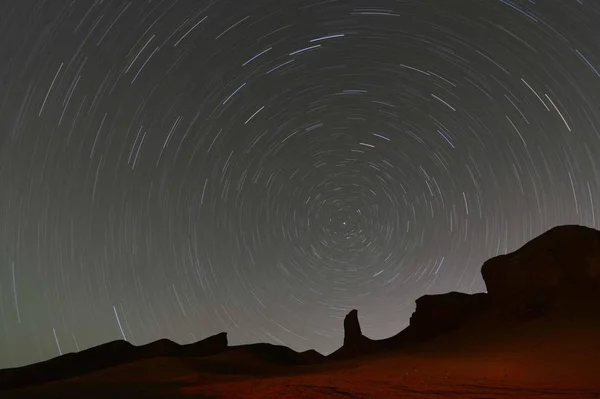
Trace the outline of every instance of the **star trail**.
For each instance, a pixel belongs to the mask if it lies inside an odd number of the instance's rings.
[[[351,308],[358,308],[364,333],[373,339],[391,336],[406,326],[418,296],[449,291],[476,292],[486,289],[478,271],[487,258],[513,250],[554,225],[570,223],[598,227],[596,203],[600,195],[600,111],[598,107],[600,88],[600,4],[594,1],[558,0],[284,1],[25,0],[0,4],[0,367],[20,366],[121,338],[139,345],[164,337],[185,344],[225,330],[231,344],[267,342],[330,353],[342,344],[342,319]]]

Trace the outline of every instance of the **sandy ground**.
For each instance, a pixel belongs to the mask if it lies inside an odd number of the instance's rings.
[[[560,360],[555,363],[523,362],[508,355],[485,358],[431,358],[397,357],[374,359],[370,362],[350,369],[296,376],[249,380],[225,383],[206,384],[181,388],[181,393],[187,396],[236,398],[463,398],[600,398],[600,373],[597,364],[587,364],[585,370],[579,370],[581,364],[560,365]]]
[[[84,378],[67,382],[48,384],[42,387],[0,393],[1,398],[221,398],[311,398],[432,398],[539,398],[600,398],[600,359],[596,356],[555,359],[525,357],[521,354],[496,354],[490,355],[453,356],[447,355],[409,356],[403,355],[379,357],[362,360],[360,365],[350,362],[339,365],[334,369],[318,367],[303,370],[302,374],[273,377],[255,377],[236,375],[214,375],[203,373],[192,373],[186,366],[168,359],[158,359],[142,365],[130,365],[119,370],[109,370]]]

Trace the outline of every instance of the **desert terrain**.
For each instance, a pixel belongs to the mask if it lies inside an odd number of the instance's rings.
[[[334,365],[307,366],[294,370],[271,370],[267,373],[222,374],[195,371],[194,361],[160,358],[109,369],[76,379],[2,393],[3,398],[176,398],[400,398],[571,398],[600,398],[600,382],[598,378],[600,363],[597,356],[579,354],[556,353],[557,357],[518,353],[474,354],[467,355],[445,354],[411,355],[400,354],[377,355],[358,361],[347,360]]]
[[[453,292],[419,297],[408,327],[394,336],[381,340],[372,340],[362,334],[358,312],[352,309],[345,318],[343,346],[326,357],[315,351],[296,352],[287,347],[262,343],[230,347],[224,332],[189,345],[180,345],[168,340],[161,340],[137,347],[124,341],[115,341],[24,367],[0,370],[0,398],[232,398],[424,398],[539,398],[600,398],[600,231],[578,226],[561,226],[544,233],[514,252],[491,259],[482,265],[482,274],[488,290],[484,293],[470,294]]]

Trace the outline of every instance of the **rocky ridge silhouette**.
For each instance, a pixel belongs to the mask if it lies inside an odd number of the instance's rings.
[[[11,389],[80,376],[85,374],[120,365],[146,359],[158,357],[201,357],[213,355],[224,351],[228,349],[227,333],[220,333],[192,344],[180,345],[167,339],[163,339],[139,346],[135,346],[124,340],[113,341],[75,353],[70,353],[41,362],[21,367],[0,370],[0,389]]]
[[[498,336],[504,330],[514,330],[515,326],[543,317],[552,318],[556,323],[566,325],[575,318],[595,322],[600,321],[598,309],[600,303],[600,231],[586,227],[574,225],[566,225],[553,228],[533,239],[512,253],[497,256],[486,261],[480,270],[488,292],[472,294],[453,292],[436,295],[426,295],[416,299],[416,309],[410,319],[409,326],[393,337],[380,340],[371,340],[361,334],[356,309],[347,314],[352,323],[344,323],[345,331],[344,345],[328,357],[335,359],[353,357],[393,349],[400,349],[417,345],[446,335],[453,330],[461,330],[464,336],[483,334]]]
[[[417,351],[429,342],[459,334],[467,341],[478,335],[500,336],[513,327],[541,318],[552,318],[567,326],[572,319],[599,321],[600,289],[600,231],[582,226],[569,225],[556,227],[533,239],[514,252],[492,258],[483,264],[481,271],[487,289],[485,293],[468,294],[457,292],[422,296],[416,300],[416,309],[410,319],[409,326],[394,336],[380,340],[373,340],[363,335],[356,310],[351,310],[344,320],[344,341],[341,347],[326,358],[314,350],[298,353],[287,347],[268,344],[228,346],[226,333],[221,333],[190,345],[180,345],[168,340],[161,340],[137,347],[123,341],[116,341],[20,368],[0,370],[0,389],[8,389],[74,377],[122,364],[155,357],[173,357],[218,358],[222,366],[220,370],[226,373],[249,369],[239,363],[245,359],[263,364],[286,366],[296,366],[363,356],[384,351],[408,349]]]

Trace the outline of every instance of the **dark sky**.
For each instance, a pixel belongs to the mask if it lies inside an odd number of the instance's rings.
[[[600,3],[593,0],[497,1],[493,0],[353,1],[144,1],[23,0],[0,3],[0,367],[23,365],[121,338],[139,344],[165,337],[184,344],[226,330],[232,344],[264,341],[329,353],[342,343],[342,319],[350,308],[358,308],[365,334],[374,338],[388,337],[406,326],[417,296],[454,290],[473,293],[485,289],[478,270],[485,259],[514,249],[554,225],[570,223],[598,226],[600,127]]]

